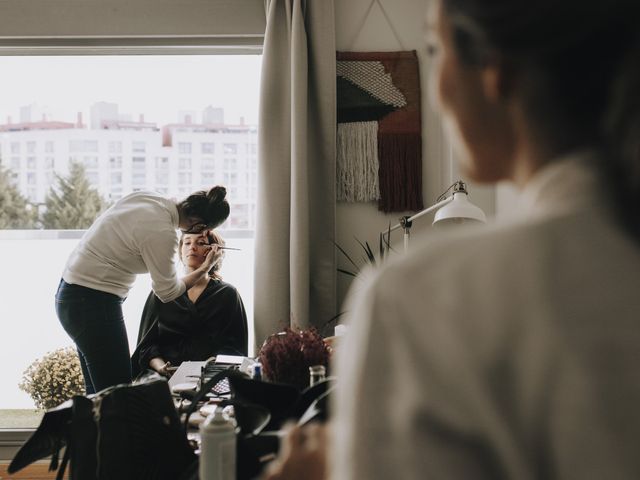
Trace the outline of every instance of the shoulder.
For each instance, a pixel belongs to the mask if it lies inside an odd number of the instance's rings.
[[[221,280],[213,280],[213,279],[209,281],[207,288],[211,293],[211,294],[221,298],[236,299],[241,297],[237,289],[232,285],[228,283]]]
[[[507,276],[497,276],[498,274],[513,272],[513,267],[539,260],[540,255],[552,250],[562,237],[563,229],[557,227],[565,220],[539,219],[526,222],[497,223],[492,225],[463,228],[452,232],[439,233],[411,244],[409,253],[386,265],[380,272],[380,282],[402,285],[419,284],[439,292],[450,288],[454,282],[457,289],[464,289],[466,294],[473,289],[481,289],[487,286],[487,275],[496,275],[491,282],[504,283],[512,282]],[[518,273],[526,275],[527,271]]]
[[[554,250],[556,242],[551,234],[553,227],[544,223],[521,223],[517,224],[484,226],[436,235],[411,244],[409,253],[391,261],[378,270],[369,272],[354,282],[347,305],[347,315],[357,327],[361,335],[376,335],[380,332],[385,332],[395,338],[404,336],[406,343],[421,349],[426,344],[437,346],[453,342],[457,344],[468,343],[473,350],[482,338],[498,337],[524,318],[519,312],[538,299],[544,299],[545,279],[540,264]]]

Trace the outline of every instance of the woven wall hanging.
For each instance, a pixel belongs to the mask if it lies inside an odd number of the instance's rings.
[[[417,55],[415,51],[395,52],[337,52],[337,197],[339,201],[356,202],[377,201],[379,210],[386,212],[392,212],[423,209],[422,178],[420,96],[420,81]]]

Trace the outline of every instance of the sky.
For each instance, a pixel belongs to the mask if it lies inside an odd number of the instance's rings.
[[[83,112],[84,123],[88,123],[90,106],[99,101],[119,104],[119,114],[130,114],[132,120],[138,120],[140,114],[144,114],[146,121],[162,124],[178,122],[178,111],[195,111],[198,123],[203,109],[208,106],[225,108],[225,123],[236,124],[243,115],[246,124],[257,124],[261,55],[150,56],[8,56],[0,57],[0,123],[5,124],[9,115],[16,124],[20,119],[20,107],[34,104],[50,113],[52,120],[76,122],[77,112]]]

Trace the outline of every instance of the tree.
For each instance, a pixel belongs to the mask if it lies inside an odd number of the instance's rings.
[[[12,181],[10,170],[4,168],[0,165],[0,229],[31,229],[36,227],[37,217],[37,211],[19,191]]]
[[[71,163],[69,176],[65,178],[56,174],[56,185],[52,186],[45,200],[46,210],[42,217],[43,226],[47,229],[83,229],[88,228],[102,211],[107,207],[107,203],[91,185],[86,177],[84,167],[78,163]]]

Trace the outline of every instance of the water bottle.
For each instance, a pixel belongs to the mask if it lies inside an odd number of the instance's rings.
[[[199,476],[200,480],[235,480],[236,476],[236,444],[235,421],[224,415],[222,410],[219,406],[200,426],[200,432],[201,442],[199,466]]]

